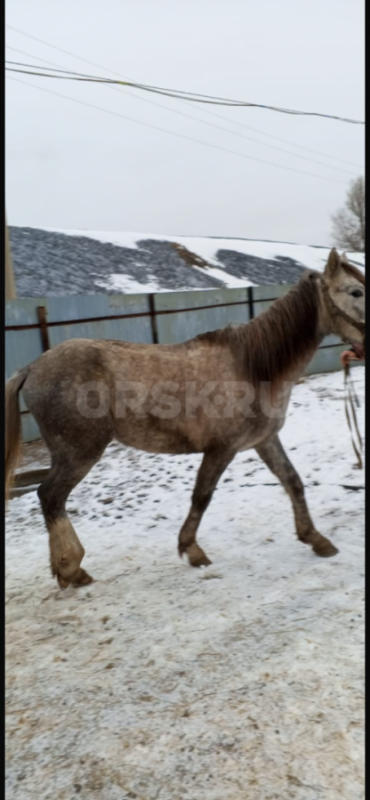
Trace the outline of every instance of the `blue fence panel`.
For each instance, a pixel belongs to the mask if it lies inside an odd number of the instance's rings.
[[[50,345],[51,347],[69,339],[76,338],[113,340],[148,343],[152,343],[153,339],[150,319],[146,317],[127,319],[128,320],[121,319],[97,320],[86,322],[78,322],[56,325],[48,328]]]
[[[42,353],[42,342],[39,328],[21,330],[7,330],[5,340],[5,378],[7,379],[18,370],[36,360]],[[32,298],[22,299],[15,301],[7,301],[5,311],[6,326],[38,325],[37,306],[46,301]],[[21,391],[20,398],[20,405],[23,441],[30,441],[40,438],[40,431],[35,421],[26,406]]]
[[[29,325],[38,324],[37,309],[38,306],[45,306],[47,303],[47,298],[20,298],[15,300],[7,300],[5,306],[5,323],[6,327],[10,326]]]
[[[130,317],[124,319],[125,315],[143,314],[150,315],[149,299],[147,295],[93,295],[89,296],[77,296],[57,298],[47,298],[46,306],[47,310],[47,322],[52,324],[48,327],[50,347],[71,338],[110,339],[125,341],[149,343],[153,342],[151,321],[149,316]]]
[[[120,294],[114,295],[98,295],[81,295],[57,297],[47,297],[43,304],[47,306],[48,322],[52,323],[59,322],[63,323],[77,320],[102,318],[133,314],[144,314],[149,312],[149,302],[147,294],[124,295]],[[42,304],[37,301],[37,305]]]
[[[216,290],[177,292],[154,295],[155,312],[162,312],[156,315],[156,323],[159,343],[179,343],[192,338],[201,333],[224,327],[230,323],[237,324],[249,322],[248,289],[224,289]],[[224,306],[228,303],[236,305]]]

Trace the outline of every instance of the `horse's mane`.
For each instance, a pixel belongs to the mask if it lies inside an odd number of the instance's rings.
[[[265,311],[248,323],[235,328],[230,327],[201,334],[196,339],[215,344],[229,346],[238,362],[243,377],[253,382],[268,381],[273,384],[278,380],[283,378],[288,369],[297,366],[307,354],[316,349],[320,336],[318,330],[319,298],[317,282],[318,273],[311,272],[303,276],[297,285],[292,288],[284,297],[278,299]]]
[[[342,261],[342,266],[345,271],[357,280],[363,285],[365,285],[365,275],[357,268],[352,264],[347,261]]]
[[[240,372],[243,377],[253,382],[267,381],[273,384],[283,379],[288,370],[299,366],[302,360],[313,354],[319,343],[321,336],[319,329],[319,295],[318,280],[322,274],[312,270],[304,273],[298,284],[293,287],[284,297],[278,299],[266,310],[246,324],[235,327],[232,326],[198,335],[195,339],[212,344],[229,346],[240,368]],[[365,276],[361,271],[347,261],[342,259],[342,268],[365,286]]]

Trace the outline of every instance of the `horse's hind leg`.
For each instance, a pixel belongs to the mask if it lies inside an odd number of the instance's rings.
[[[205,566],[212,563],[196,542],[196,534],[204,512],[208,506],[217,483],[221,475],[234,456],[235,452],[215,451],[205,453],[198,473],[192,499],[192,505],[187,518],[181,529],[179,536],[178,548],[181,558],[185,552],[188,557],[190,564],[195,567]]]
[[[298,539],[306,544],[310,544],[317,555],[324,557],[334,556],[338,551],[332,543],[315,529],[314,524],[309,513],[304,494],[304,488],[301,479],[288,458],[281,444],[279,437],[275,435],[256,447],[257,452],[272,472],[281,482],[291,499],[295,518]]]
[[[59,452],[57,456],[52,453],[52,466],[50,472],[38,489],[38,493],[49,534],[50,554],[52,575],[57,578],[60,587],[64,589],[70,584],[76,586],[89,584],[93,579],[80,566],[85,551],[67,515],[65,505],[70,493],[87,474],[92,467],[98,460],[101,454],[93,460],[79,460],[74,454],[64,455]]]

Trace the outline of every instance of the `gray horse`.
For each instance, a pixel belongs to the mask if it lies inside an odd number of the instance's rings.
[[[195,567],[211,563],[196,541],[197,530],[220,477],[237,452],[253,447],[282,484],[292,501],[298,538],[321,556],[333,556],[338,551],[329,540],[316,531],[306,504],[302,482],[283,449],[278,434],[284,423],[292,388],[326,335],[333,332],[351,345],[353,358],[363,359],[365,338],[365,277],[334,249],[330,254],[323,274],[308,271],[289,293],[247,324],[206,333],[184,343],[166,346],[95,340],[73,339],[54,347],[12,377],[6,384],[6,485],[9,489],[17,462],[21,436],[18,393],[22,390],[26,404],[36,420],[51,454],[51,469],[38,491],[49,535],[52,572],[62,588],[88,584],[92,579],[80,565],[85,552],[67,515],[65,506],[69,494],[101,457],[108,444],[114,439],[128,446],[153,453],[181,454],[204,453],[194,489],[191,508],[179,534],[179,554],[187,554],[190,564]]]

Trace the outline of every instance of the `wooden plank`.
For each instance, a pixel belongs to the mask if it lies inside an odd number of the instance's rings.
[[[50,472],[50,467],[40,467],[36,469],[25,470],[15,473],[14,480],[14,487],[20,487],[34,485],[39,485]]]

